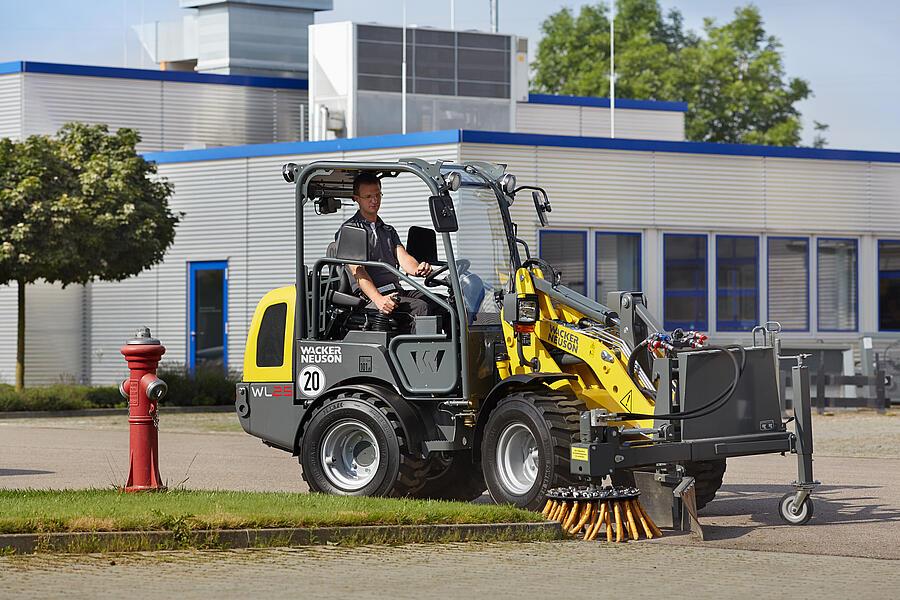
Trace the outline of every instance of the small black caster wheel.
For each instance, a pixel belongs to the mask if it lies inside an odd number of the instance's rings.
[[[779,503],[779,513],[782,520],[791,525],[802,525],[807,523],[813,515],[813,504],[811,499],[808,495],[798,508],[794,502],[797,493],[788,493],[782,497]]]

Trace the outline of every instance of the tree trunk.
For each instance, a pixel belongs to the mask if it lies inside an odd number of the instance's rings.
[[[25,351],[25,283],[23,280],[18,280],[18,313],[17,336],[16,369],[15,387],[16,391],[22,391],[24,387]]]

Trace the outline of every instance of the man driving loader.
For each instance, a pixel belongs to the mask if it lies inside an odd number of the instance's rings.
[[[426,261],[421,262],[406,251],[395,228],[385,223],[378,215],[383,196],[380,179],[370,172],[361,172],[353,180],[353,199],[360,206],[354,216],[344,222],[342,226],[351,226],[365,229],[368,234],[369,254],[372,260],[401,267],[408,274],[424,277],[432,273],[432,266]],[[406,290],[401,287],[399,278],[386,269],[374,267],[368,269],[359,265],[349,265],[349,271],[354,276],[353,291],[363,293],[370,301],[366,308],[376,308],[385,315],[397,310],[416,316],[438,315],[442,312],[432,305],[422,293],[416,290]]]

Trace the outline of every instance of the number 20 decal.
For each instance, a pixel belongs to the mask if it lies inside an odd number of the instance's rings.
[[[319,367],[313,365],[309,365],[300,370],[297,384],[301,395],[309,397],[314,397],[318,395],[325,389],[326,385],[325,375]]]

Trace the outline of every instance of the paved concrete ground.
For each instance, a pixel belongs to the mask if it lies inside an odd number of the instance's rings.
[[[633,543],[620,547],[572,542],[519,545],[410,546],[401,548],[313,549],[117,556],[112,566],[108,557],[0,557],[0,597],[74,595],[86,598],[122,592],[109,582],[147,577],[146,564],[152,560],[159,592],[183,592],[187,576],[196,595],[334,595],[418,597],[466,591],[508,593],[512,584],[532,598],[563,592],[573,598],[600,591],[614,580],[617,593],[678,588],[674,596],[713,597],[784,596],[895,596],[900,577],[900,452],[900,419],[896,414],[846,413],[815,419],[816,475],[824,484],[815,492],[815,518],[805,528],[781,525],[776,504],[796,474],[794,457],[764,456],[730,460],[721,495],[700,516],[709,540],[701,544],[686,536],[668,535],[660,541]],[[113,417],[0,421],[0,488],[104,487],[121,483],[127,473],[127,426],[124,416]],[[185,487],[305,491],[295,459],[240,432],[232,415],[163,415],[160,438],[163,475],[172,486],[184,481]],[[686,569],[693,573],[691,589],[677,579]]]
[[[223,552],[186,552],[76,557],[42,556],[0,558],[0,596],[19,599],[54,597],[79,598],[160,597],[197,598],[413,598],[565,598],[652,597],[704,599],[741,598],[893,598],[900,583],[900,572],[895,561],[824,556],[800,556],[788,554],[642,544],[615,545],[561,542],[557,543],[414,545],[392,548],[370,546],[352,549],[331,547]]]

